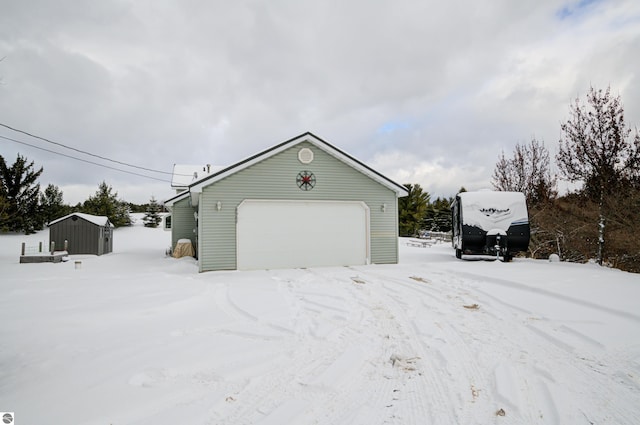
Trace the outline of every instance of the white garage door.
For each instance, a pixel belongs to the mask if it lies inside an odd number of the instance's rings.
[[[284,201],[246,200],[238,206],[237,227],[237,268],[241,270],[309,267],[318,266],[360,265],[368,263],[369,253],[369,208],[362,202],[320,201]]]

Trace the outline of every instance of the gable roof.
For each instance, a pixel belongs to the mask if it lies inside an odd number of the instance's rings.
[[[301,142],[308,142],[366,175],[386,187],[395,192],[400,197],[406,196],[408,192],[404,186],[393,181],[348,154],[309,132],[306,132],[298,136],[265,150],[235,164],[225,168],[189,185],[189,192],[201,192],[202,188],[225,178],[279,153]],[[178,200],[173,197],[172,201]]]
[[[109,220],[107,216],[97,216],[84,213],[80,213],[76,212],[57,219],[49,223],[48,226],[50,226],[73,216],[81,218],[93,224],[100,226],[104,226],[113,227]]]

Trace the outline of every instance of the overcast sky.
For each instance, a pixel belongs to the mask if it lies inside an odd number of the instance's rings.
[[[109,159],[171,173],[174,163],[229,165],[308,130],[400,183],[419,183],[434,196],[453,196],[462,185],[471,190],[490,186],[490,178],[501,150],[510,156],[516,144],[538,138],[554,153],[560,134],[560,123],[568,118],[569,105],[577,96],[583,99],[590,87],[607,88],[622,97],[628,124],[640,127],[640,1],[463,0],[441,1],[326,0],[306,1],[122,0],[116,1],[26,0],[3,2],[0,15],[0,107],[0,123]],[[0,135],[58,152],[167,181],[157,181],[84,163],[0,138],[0,154],[12,165],[18,152],[45,169],[39,183],[59,185],[66,203],[75,204],[94,194],[100,182],[105,181],[125,200],[144,204],[152,195],[161,200],[171,196],[170,176],[107,162],[0,127]]]

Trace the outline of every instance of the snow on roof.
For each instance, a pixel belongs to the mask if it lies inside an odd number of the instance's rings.
[[[520,192],[508,192],[483,190],[475,192],[463,192],[458,194],[461,201],[462,209],[462,216],[464,224],[473,226],[477,226],[487,231],[494,230],[499,230],[506,231],[513,224],[523,224],[528,223],[528,213],[524,194]]]
[[[174,164],[171,186],[174,188],[186,188],[191,184],[212,174],[222,169],[224,167],[207,164],[205,165],[196,165]]]
[[[481,191],[469,192],[462,192],[458,194],[464,204],[476,203],[483,204],[508,205],[512,204],[514,202],[523,202],[525,198],[523,192],[494,191],[490,190],[479,190]]]
[[[84,213],[80,213],[76,212],[63,217],[57,219],[49,223],[48,226],[50,226],[61,221],[73,216],[75,216],[83,219],[99,226],[106,226],[113,227],[109,221],[108,217],[104,216],[97,216]]]

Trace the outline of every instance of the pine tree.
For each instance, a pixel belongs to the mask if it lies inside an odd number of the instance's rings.
[[[451,205],[453,201],[453,198],[441,198],[439,196],[436,200],[429,204],[425,216],[423,223],[423,227],[428,230],[440,232],[447,232],[451,231],[452,227]]]
[[[0,156],[0,208],[0,231],[22,231],[28,234],[42,229],[44,220],[39,213],[39,199],[40,185],[36,182],[44,169],[35,170],[33,161],[29,163],[19,154],[13,166],[8,167],[3,157]]]
[[[5,231],[9,229],[5,228],[5,223],[7,223],[9,218],[9,203],[7,197],[6,191],[4,187],[3,181],[0,175],[0,231]],[[2,158],[0,155],[0,161]]]
[[[116,227],[128,226],[131,225],[131,219],[129,213],[129,206],[124,202],[117,199],[117,192],[112,192],[114,190],[103,181],[94,195],[85,201],[82,208],[83,212],[90,214],[108,217],[109,221]]]
[[[157,228],[162,219],[159,213],[160,211],[160,207],[157,202],[155,198],[152,196],[146,211],[145,217],[143,218],[144,226],[148,227]]]
[[[399,218],[399,232],[400,236],[415,236],[418,234],[426,213],[430,197],[429,192],[424,192],[419,184],[405,184],[404,186],[409,190],[408,196],[399,198],[398,202]]]
[[[63,201],[63,194],[58,187],[50,183],[40,196],[40,210],[45,223],[49,223],[54,220],[70,213],[70,207],[66,206]]]
[[[126,202],[119,200],[117,205],[116,212],[115,216],[113,218],[114,222],[110,220],[115,227],[132,226],[131,211],[130,205]]]

